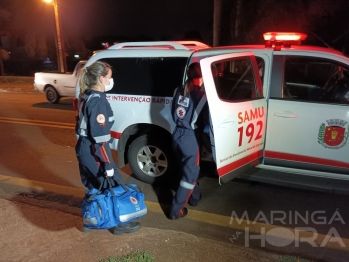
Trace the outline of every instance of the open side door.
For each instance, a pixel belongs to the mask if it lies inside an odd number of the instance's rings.
[[[213,128],[215,148],[215,157],[220,183],[229,181],[242,173],[248,169],[259,164],[263,156],[265,137],[267,109],[267,103],[263,93],[261,78],[256,60],[252,52],[244,52],[217,56],[206,58],[200,61],[206,93],[210,110],[211,122]]]

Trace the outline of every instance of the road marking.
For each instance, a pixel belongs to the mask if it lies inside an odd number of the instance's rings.
[[[338,250],[343,250],[337,241],[331,241],[331,239],[337,239],[332,235],[328,236],[317,232],[298,230],[300,229],[284,226],[280,226],[272,224],[251,221],[243,219],[231,218],[232,217],[190,209],[188,215],[183,219],[188,219],[203,223],[229,228],[229,234],[231,234],[233,242],[237,239],[237,232],[246,243],[246,237],[251,240],[255,235],[258,240],[261,235],[268,237],[268,232],[273,232],[276,236],[269,235],[269,237],[273,237],[279,241],[291,240],[294,241],[294,236],[297,235],[301,238],[297,239],[301,243],[305,243],[309,245],[308,240],[313,238],[316,234],[316,242],[319,246],[322,242],[327,240],[326,247]],[[22,188],[20,192],[25,193],[42,192],[49,192],[74,197],[82,198],[85,194],[84,189],[58,185],[43,182],[35,181],[19,178],[0,175],[0,183],[9,186],[16,186]],[[145,201],[148,211],[160,214],[164,213],[159,203],[154,202]],[[341,239],[347,248],[349,246],[349,239],[341,236]],[[289,230],[293,234],[285,235],[283,234],[279,235],[276,233],[284,233],[285,230]],[[246,230],[248,227],[248,235],[246,235]],[[262,229],[266,233],[262,234]]]
[[[8,123],[21,124],[27,125],[42,126],[60,128],[71,129],[75,129],[75,124],[59,122],[48,121],[38,120],[33,120],[14,118],[0,117],[0,122]]]

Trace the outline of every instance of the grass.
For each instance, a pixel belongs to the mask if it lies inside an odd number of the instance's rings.
[[[30,77],[14,76],[0,76],[0,83],[13,84],[33,84],[34,80],[34,77]]]
[[[283,256],[279,258],[275,261],[278,262],[313,262],[310,260],[301,258],[292,256]]]
[[[151,254],[144,252],[135,251],[123,257],[110,257],[102,260],[99,262],[155,262],[155,260]]]

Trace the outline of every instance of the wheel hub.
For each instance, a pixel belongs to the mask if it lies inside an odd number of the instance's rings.
[[[153,177],[157,177],[162,175],[166,172],[168,164],[168,162],[165,153],[159,148],[155,146],[151,146],[149,145],[141,148],[138,153],[138,165],[142,172],[149,176]]]

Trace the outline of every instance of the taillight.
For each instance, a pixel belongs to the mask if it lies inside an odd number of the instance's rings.
[[[72,107],[73,105],[74,110],[78,111],[77,105],[78,103],[78,99],[76,98],[74,98],[72,102]]]

